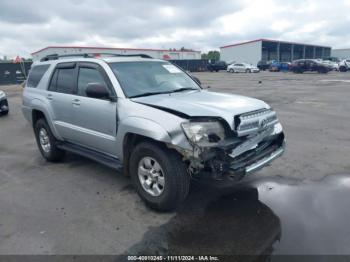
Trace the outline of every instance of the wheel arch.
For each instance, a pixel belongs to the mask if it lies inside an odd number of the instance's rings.
[[[61,139],[61,137],[58,133],[53,124],[53,122],[52,118],[50,114],[45,108],[45,106],[42,106],[42,105],[39,100],[32,102],[31,111],[31,122],[33,127],[38,119],[43,118],[45,119],[51,130],[51,131],[53,134],[57,139]]]
[[[136,133],[131,132],[127,132],[124,137],[123,140],[122,146],[123,150],[123,171],[124,175],[129,176],[129,171],[130,157],[133,150],[137,145],[143,142],[150,142],[155,144],[161,147],[165,147],[169,149],[169,147],[167,147],[167,143],[163,141],[156,140],[150,137]]]

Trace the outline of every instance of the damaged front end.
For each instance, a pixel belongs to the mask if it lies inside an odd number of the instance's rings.
[[[254,172],[267,165],[272,161],[283,154],[285,145],[285,139],[281,124],[280,124],[274,111],[270,109],[262,109],[236,116],[231,127],[223,119],[217,118],[195,118],[183,124],[183,129],[187,137],[193,148],[192,151],[181,152],[189,163],[189,170],[193,178],[199,179],[208,178],[219,180],[228,179],[236,181],[240,180],[246,175]]]

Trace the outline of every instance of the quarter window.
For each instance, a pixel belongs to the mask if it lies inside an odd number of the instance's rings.
[[[48,69],[50,65],[37,65],[39,66],[34,66],[30,71],[29,76],[27,82],[27,87],[36,88],[39,83],[41,79]]]

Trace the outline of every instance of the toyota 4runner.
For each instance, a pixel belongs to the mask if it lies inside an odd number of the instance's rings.
[[[188,194],[191,179],[234,184],[247,175],[265,166],[283,153],[285,140],[282,128],[273,109],[262,101],[242,96],[212,92],[202,88],[199,80],[170,63],[143,55],[122,56],[104,55],[95,56],[86,54],[82,55],[49,56],[33,64],[24,90],[22,111],[26,119],[32,124],[38,147],[43,157],[50,161],[58,161],[62,159],[66,151],[76,153],[121,171],[126,175],[130,175],[137,192],[148,205],[159,210],[169,210],[175,208]]]

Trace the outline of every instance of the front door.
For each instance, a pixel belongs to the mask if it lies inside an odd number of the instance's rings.
[[[71,102],[73,106],[73,114],[74,122],[77,127],[75,131],[74,139],[75,143],[110,155],[115,156],[116,152],[116,135],[118,122],[117,107],[117,103],[108,99],[100,99],[88,97],[85,92],[88,85],[92,83],[97,83],[105,85],[109,90],[111,95],[115,95],[112,85],[102,67],[97,64],[84,62],[79,64],[78,73],[77,89],[76,94],[72,99]]]

